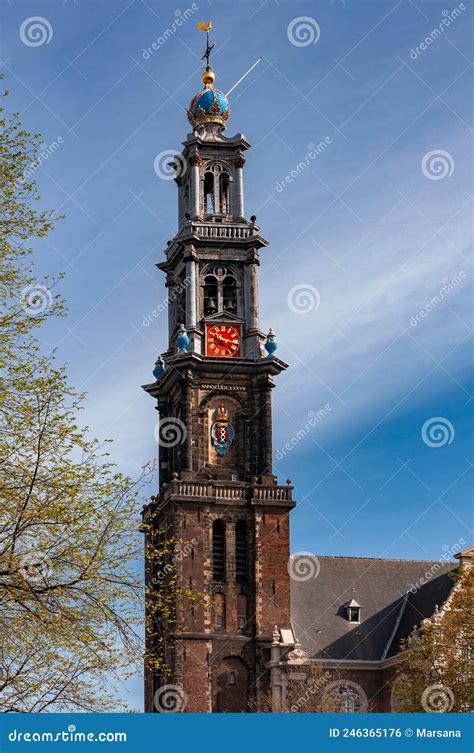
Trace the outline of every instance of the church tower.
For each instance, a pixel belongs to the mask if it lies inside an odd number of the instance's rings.
[[[165,260],[157,265],[166,276],[169,329],[168,349],[157,362],[154,373],[156,381],[143,387],[156,402],[159,415],[159,492],[143,510],[148,601],[155,590],[171,587],[151,556],[169,539],[174,547],[171,562],[176,593],[171,609],[147,615],[147,652],[164,657],[166,666],[145,668],[145,711],[167,711],[165,693],[186,712],[236,712],[257,710],[268,693],[268,665],[274,627],[290,629],[289,512],[294,507],[291,482],[279,486],[272,470],[272,379],[288,366],[275,356],[276,340],[271,330],[265,337],[259,322],[258,275],[260,251],[269,244],[260,234],[254,215],[247,220],[244,209],[244,155],[250,145],[242,133],[228,138],[223,134],[231,112],[226,94],[214,88],[215,76],[209,64],[209,41],[206,68],[202,76],[204,87],[193,99],[187,114],[192,128],[174,162],[178,192],[178,232],[165,251]]]

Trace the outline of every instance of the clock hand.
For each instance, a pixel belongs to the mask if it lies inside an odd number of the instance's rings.
[[[220,344],[225,345],[230,342],[233,342],[229,340],[220,336],[217,336],[216,339]]]
[[[223,343],[227,343],[234,344],[234,339],[230,338],[224,338],[220,336],[219,337],[219,341]]]

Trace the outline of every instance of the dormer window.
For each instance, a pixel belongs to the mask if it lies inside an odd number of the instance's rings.
[[[360,622],[360,608],[358,607],[351,607],[347,609],[348,613],[348,616],[349,622],[358,623]]]
[[[360,624],[360,616],[361,606],[353,599],[345,605],[346,614],[349,622],[355,624]]]

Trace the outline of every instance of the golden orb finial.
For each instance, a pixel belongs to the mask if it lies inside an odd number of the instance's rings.
[[[215,75],[211,69],[206,68],[201,77],[202,82],[206,85],[210,84],[212,85],[215,79]]]

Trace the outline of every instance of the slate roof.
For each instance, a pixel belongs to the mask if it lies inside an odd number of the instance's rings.
[[[352,660],[381,660],[397,654],[401,638],[409,636],[414,625],[433,614],[436,605],[441,606],[447,598],[453,586],[453,579],[447,574],[457,567],[457,563],[414,560],[396,560],[352,557],[322,556],[317,558],[319,565],[319,574],[307,580],[291,580],[291,610],[294,633],[310,657]],[[348,622],[345,605],[353,598],[361,605],[360,625]],[[304,568],[300,570],[292,564],[294,572],[303,572]],[[421,586],[420,579],[428,580]],[[307,560],[308,555],[300,555]]]

